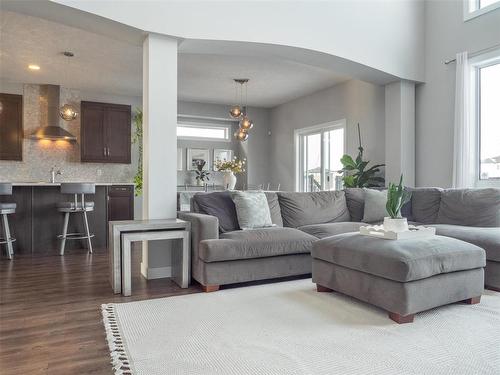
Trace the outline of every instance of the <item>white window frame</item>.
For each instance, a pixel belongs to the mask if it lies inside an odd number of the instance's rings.
[[[224,130],[225,138],[198,137],[194,136],[195,137],[185,136],[178,136],[177,139],[182,140],[196,140],[203,141],[226,142],[231,142],[231,125],[216,124],[197,122],[192,122],[178,121],[177,126],[192,128],[207,129],[207,128]]]
[[[344,153],[347,149],[347,136],[346,119],[341,119],[330,122],[320,124],[304,128],[294,130],[294,150],[295,168],[294,172],[295,187],[295,191],[299,192],[303,191],[303,181],[301,171],[301,163],[303,159],[303,153],[302,155],[303,148],[300,147],[301,137],[313,133],[320,131],[328,131],[342,128],[344,131]],[[324,153],[326,149],[322,148],[321,162],[322,170],[325,157]],[[322,187],[323,185],[323,181],[321,181]],[[323,145],[323,138],[321,143]]]
[[[463,8],[464,22],[468,21],[487,13],[496,9],[500,8],[500,1],[494,3],[482,8],[479,8],[480,0],[463,0]]]
[[[476,151],[475,152],[475,169],[474,173],[476,182],[476,187],[500,187],[500,178],[481,179],[480,176],[481,151],[480,138],[480,88],[479,69],[500,63],[500,48],[483,54],[469,58],[469,62],[471,69],[471,91],[472,121],[474,122]]]

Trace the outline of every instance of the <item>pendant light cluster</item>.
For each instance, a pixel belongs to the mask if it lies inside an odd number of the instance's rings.
[[[239,103],[232,106],[229,112],[230,116],[235,119],[239,119],[239,129],[234,133],[234,137],[238,140],[242,142],[246,141],[249,136],[249,130],[253,128],[253,123],[248,116],[247,111],[247,86],[249,79],[234,79],[235,83],[240,84],[240,98]],[[243,105],[243,90],[245,90],[245,105]],[[235,102],[237,99],[237,91],[236,89]]]
[[[76,109],[72,104],[68,103],[67,103],[62,106],[61,106],[59,110],[59,114],[62,119],[66,121],[70,121],[75,120],[78,115],[78,113]],[[74,53],[69,51],[66,51],[62,54],[68,58],[68,61],[67,68],[69,68],[69,64],[70,58],[74,57]]]

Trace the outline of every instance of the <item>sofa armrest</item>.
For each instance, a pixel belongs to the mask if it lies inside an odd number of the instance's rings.
[[[214,216],[190,212],[178,212],[177,217],[182,220],[189,221],[191,224],[191,254],[192,274],[193,278],[199,282],[202,282],[202,277],[201,270],[202,265],[199,256],[199,245],[201,240],[215,239],[219,239],[219,227],[218,218]]]
[[[191,225],[193,243],[196,238],[196,243],[206,239],[219,239],[219,227],[218,218],[214,216],[197,213],[189,212],[178,212],[177,217],[182,220],[189,221]]]

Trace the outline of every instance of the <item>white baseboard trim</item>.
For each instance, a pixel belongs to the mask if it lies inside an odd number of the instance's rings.
[[[172,275],[172,268],[171,266],[152,268],[148,268],[147,265],[142,262],[141,263],[141,273],[147,280],[163,278],[171,277]]]

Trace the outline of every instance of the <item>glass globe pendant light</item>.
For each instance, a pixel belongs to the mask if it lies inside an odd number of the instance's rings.
[[[239,141],[244,142],[248,139],[249,136],[246,130],[240,128],[234,133],[234,137]]]
[[[239,105],[235,105],[233,106],[232,106],[229,112],[230,116],[235,119],[240,118],[241,114],[242,114],[242,110],[240,106]]]
[[[246,114],[245,113],[242,119],[239,124],[240,128],[246,131],[250,130],[253,126],[253,122],[250,120]]]
[[[232,106],[229,112],[229,113],[232,118],[238,119],[240,118],[242,114],[241,99],[241,92],[242,88],[240,86],[240,99],[239,103],[241,104],[236,104]],[[235,100],[233,101],[237,102],[238,100],[238,88],[236,84],[238,83],[242,86],[244,84],[235,79],[234,78],[235,86],[235,97],[234,95]]]
[[[78,115],[78,113],[74,107],[70,104],[64,104],[64,105],[60,107],[59,111],[60,117],[66,121],[70,121],[75,120]]]
[[[230,115],[234,118],[241,119],[239,123],[239,128],[234,134],[235,139],[239,141],[244,142],[249,138],[249,130],[253,128],[253,123],[250,119],[247,114],[247,109],[248,93],[247,84],[249,80],[245,78],[243,79],[234,79],[235,82],[240,84],[240,104],[232,107],[230,110]],[[245,103],[243,106],[243,88],[245,88]]]
[[[76,109],[72,104],[68,103],[67,103],[62,106],[61,106],[59,110],[59,114],[62,119],[66,121],[70,121],[75,120],[78,115],[78,113]],[[74,52],[66,51],[62,54],[68,58],[68,68],[69,66],[69,59],[74,56]]]

